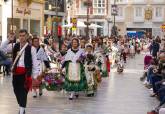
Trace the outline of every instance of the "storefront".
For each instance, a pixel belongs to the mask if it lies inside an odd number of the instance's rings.
[[[58,34],[62,34],[61,31],[62,33],[61,29],[59,29],[63,24],[66,17],[64,16],[66,16],[65,12],[66,8],[65,10],[66,1],[64,0],[60,0],[60,2],[58,1],[57,3],[56,0],[51,1],[47,0],[45,0],[45,4],[44,17],[44,35],[46,35],[50,34],[54,36],[59,35],[57,36],[62,36]],[[51,4],[51,9],[50,7]],[[61,32],[59,32],[60,30]],[[56,9],[57,8],[59,9]]]
[[[43,5],[44,6],[42,1],[38,2],[32,2],[27,8],[27,4],[26,3],[22,4],[19,4],[16,0],[14,1],[13,16],[14,16],[13,23],[14,23],[13,27],[15,32],[18,33],[19,30],[22,29],[27,29],[29,33],[34,34],[38,34],[36,35],[40,36],[44,35],[43,34],[42,30],[43,31],[42,27],[43,21],[44,17],[43,19],[44,13],[43,14],[44,9]],[[11,17],[11,2],[7,2],[2,5],[2,29],[2,40],[6,39],[7,38],[7,34],[11,31],[12,26]]]

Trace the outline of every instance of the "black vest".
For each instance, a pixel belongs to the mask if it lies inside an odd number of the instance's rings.
[[[32,60],[31,47],[29,44],[25,49],[24,58],[24,64],[27,71],[26,75],[29,76],[31,76],[32,72]],[[13,51],[13,61],[14,61],[17,55],[20,50],[20,43],[16,43],[14,46]],[[18,60],[17,62],[14,67],[16,67],[18,63]]]

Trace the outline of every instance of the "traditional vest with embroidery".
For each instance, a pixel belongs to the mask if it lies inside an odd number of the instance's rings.
[[[24,64],[27,71],[26,74],[27,76],[31,76],[32,72],[32,61],[31,46],[29,45],[25,48],[24,59]],[[20,50],[20,43],[16,43],[14,46],[13,51],[13,61],[14,61],[17,55]],[[15,66],[14,65],[15,68],[13,69],[15,69],[18,63],[18,60]]]

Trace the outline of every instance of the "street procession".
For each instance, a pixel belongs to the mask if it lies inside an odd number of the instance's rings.
[[[70,113],[79,114],[165,114],[165,0],[154,0],[90,0],[0,0],[0,94],[0,114],[72,114]]]

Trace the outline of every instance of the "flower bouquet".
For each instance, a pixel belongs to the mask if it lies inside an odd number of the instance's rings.
[[[59,91],[63,89],[64,81],[64,77],[63,77],[58,69],[53,69],[49,71],[45,74],[43,85],[44,89],[45,88],[49,91]]]

